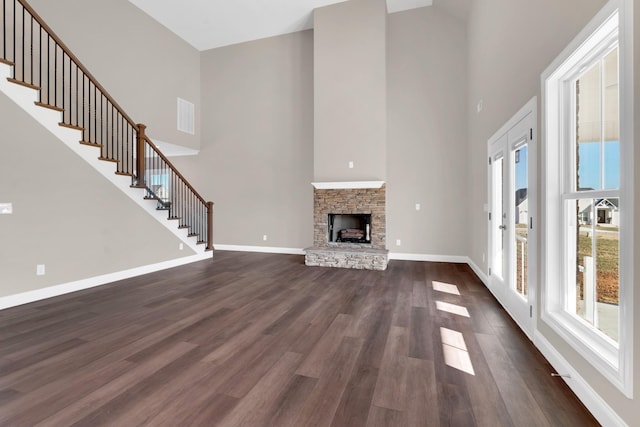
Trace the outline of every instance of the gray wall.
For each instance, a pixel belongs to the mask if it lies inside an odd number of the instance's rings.
[[[313,31],[306,31],[205,51],[202,55],[203,140],[200,155],[194,158],[176,158],[176,164],[201,191],[209,195],[216,204],[214,216],[214,243],[240,245],[301,248],[311,245],[313,233],[313,195],[311,183],[313,176]],[[268,241],[262,240],[266,233]]]
[[[640,395],[640,313],[638,309],[640,306],[640,281],[640,256],[640,226],[635,225],[634,234],[634,302],[633,307],[635,308],[634,319],[634,390],[635,396]],[[640,150],[638,147],[637,142],[640,137],[640,106],[638,102],[640,99],[640,7],[636,4],[634,7],[634,34],[633,38],[634,46],[634,136],[635,143],[634,152],[634,165],[640,165]],[[640,172],[636,170],[634,184],[635,193],[638,194],[638,189],[640,189]],[[640,197],[635,196],[635,203],[634,208],[637,218],[640,211]],[[637,408],[640,404],[640,399],[637,396],[633,405]]]
[[[13,215],[0,215],[0,297],[11,295],[191,255],[192,251],[186,247],[184,251],[177,250],[181,241],[126,196],[4,95],[0,92],[0,114],[3,124],[0,163],[0,202],[13,202],[14,211]],[[36,276],[36,264],[46,264],[46,276]]]
[[[469,214],[469,229],[468,250],[472,260],[486,272],[488,268],[482,258],[487,249],[486,216],[482,206],[487,202],[487,167],[486,163],[487,141],[505,122],[533,96],[537,95],[540,108],[540,75],[552,61],[578,33],[606,2],[602,0],[568,0],[564,1],[546,0],[533,2],[525,0],[476,0],[471,13],[469,29],[469,150],[469,197],[467,207]],[[628,399],[606,380],[581,356],[568,345],[543,322],[538,322],[538,330],[580,374],[599,395],[630,425],[637,421],[638,398]],[[638,396],[640,356],[640,328],[635,327],[635,389]],[[484,108],[480,113],[476,113],[476,103],[482,99]],[[635,307],[640,307],[639,292],[635,292]],[[636,309],[634,325],[638,325],[639,314]],[[636,284],[640,273],[640,268],[635,268]],[[637,66],[638,33],[635,34]],[[636,261],[640,259],[636,237]],[[636,92],[639,80],[636,67]],[[538,145],[538,158],[542,157]],[[636,186],[640,182],[636,174]],[[637,17],[635,27],[639,29]],[[640,159],[637,149],[635,156]]]
[[[203,140],[200,156],[191,158],[175,158],[174,162],[198,188],[216,202],[214,244],[303,248],[312,245],[314,145],[313,103],[314,31],[306,31],[207,51],[202,54]],[[466,212],[463,206],[467,192],[466,157],[466,39],[464,23],[437,8],[424,8],[390,15],[388,25],[385,87],[388,92],[388,101],[382,104],[388,112],[388,152],[378,157],[388,169],[388,200],[387,245],[394,252],[436,255],[466,255]],[[374,179],[381,176],[348,176],[339,171],[327,172],[323,177],[328,180]],[[395,239],[402,239],[402,246],[395,247]],[[415,203],[421,203],[423,209],[415,211]]]
[[[314,181],[327,181],[386,180],[386,4],[384,0],[352,0],[314,10],[314,118]],[[354,168],[350,169],[348,165],[349,161],[354,161]]]
[[[483,271],[487,271],[486,261],[487,240],[486,213],[483,208],[488,201],[487,190],[487,140],[530,99],[537,95],[540,103],[540,74],[595,14],[605,2],[604,0],[571,0],[563,1],[545,0],[533,2],[524,0],[475,0],[473,4],[468,30],[469,50],[469,62],[468,66],[469,86],[468,120],[469,128],[469,193],[468,207],[470,232],[468,255]],[[476,107],[479,100],[483,100],[483,110],[477,114]],[[523,25],[525,21],[532,24]]]
[[[388,122],[387,246],[392,252],[438,255],[466,255],[468,247],[466,201],[468,197],[466,127],[467,83],[467,55],[466,26],[464,22],[434,6],[389,15],[387,41],[387,78]],[[421,204],[421,210],[416,212],[415,203]],[[396,239],[401,239],[401,246],[396,246]]]
[[[30,4],[122,107],[134,121],[148,125],[148,135],[158,140],[197,149],[200,143],[200,121],[199,52],[126,0],[101,1],[97,0],[30,0]],[[196,135],[191,135],[177,130],[177,96],[196,104]]]

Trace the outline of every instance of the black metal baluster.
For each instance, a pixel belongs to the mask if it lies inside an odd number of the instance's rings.
[[[22,9],[22,21],[21,23],[22,37],[21,41],[22,59],[21,67],[22,71],[22,78],[21,80],[26,83],[25,74],[26,63],[25,56],[25,23],[24,25],[25,19],[25,10],[23,6]]]
[[[75,122],[76,126],[80,126],[79,117],[79,73],[78,66],[79,65],[75,64],[76,73],[75,77],[76,81],[75,83],[76,89],[75,87],[76,108],[76,118]]]
[[[50,81],[51,73],[51,69],[50,52],[51,38],[49,34],[47,32],[47,104],[51,104],[50,100],[51,88]],[[55,94],[55,87],[54,89],[54,104],[52,105],[56,105]],[[54,67],[54,74],[55,72],[55,65]]]
[[[34,84],[34,80],[33,69],[34,62],[33,47],[34,47],[33,42],[33,34],[34,36],[33,29],[33,20],[31,17],[30,22],[30,33],[31,31],[30,40],[30,73],[31,83]]]
[[[42,45],[43,31],[42,27],[39,25],[40,30],[39,31],[39,44],[38,42],[39,48],[39,85],[41,86],[40,95],[40,99],[39,97],[41,104],[43,101],[43,91],[42,84],[43,86],[42,75],[42,71],[43,63],[42,59],[43,53]]]
[[[14,62],[13,75],[14,79],[16,76],[15,71],[16,67],[15,63],[17,59],[16,52],[16,2],[14,2],[13,9],[13,45],[12,58],[12,62]]]
[[[6,0],[3,0],[3,58],[7,60],[6,47],[6,26],[7,28],[6,21]]]
[[[114,108],[113,104],[110,103],[111,107],[111,117],[110,121],[111,133],[111,154],[110,159],[114,159],[116,155],[117,145],[116,147],[115,138],[115,125]]]
[[[104,120],[104,124],[103,124],[105,131],[105,138],[104,142],[105,146],[105,154],[106,154],[105,158],[109,158],[109,155],[111,148],[109,144],[109,134],[108,123],[109,119],[108,117],[109,113],[108,106],[108,101],[104,95],[103,93],[104,103],[105,115]]]
[[[62,63],[62,78],[61,83],[62,81],[61,93],[63,113],[63,122],[65,121],[64,119],[66,116],[65,99],[66,99],[64,90],[65,86],[65,54],[63,50],[61,59]],[[56,42],[56,51],[58,48],[58,46]]]
[[[122,159],[121,158],[122,151],[120,135],[121,135],[121,116],[118,111],[117,113],[117,117],[116,128],[117,132],[116,139],[116,151],[117,149],[116,158],[118,160]],[[117,165],[117,170],[120,171],[120,164]]]
[[[100,136],[101,141],[99,142],[102,144],[101,155],[107,156],[108,151],[108,147],[106,137],[106,127],[104,123],[104,107],[103,103],[104,103],[103,95],[104,94],[100,93]]]
[[[105,98],[105,139],[105,144],[107,148],[106,153],[107,154],[106,158],[110,158],[110,153],[112,152],[112,148],[110,139],[109,126],[109,101]]]
[[[89,90],[90,88],[90,81],[83,71],[82,75],[83,77],[83,104],[82,127],[85,128],[86,135],[88,141],[90,138],[90,131],[86,129],[88,127],[90,128],[91,103]]]
[[[98,139],[98,106],[97,89],[95,85],[94,86],[94,107],[95,111],[94,118],[94,142],[99,144]],[[102,149],[101,152],[102,154]]]

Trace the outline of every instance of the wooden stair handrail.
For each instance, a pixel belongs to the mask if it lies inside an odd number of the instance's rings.
[[[169,167],[178,177],[201,202],[205,205],[208,203],[193,187],[189,182],[178,170],[162,152],[158,148],[145,134],[143,138],[145,141],[154,151]]]
[[[180,178],[189,189],[203,204],[212,203],[207,201],[200,195],[183,175],[179,171],[169,160],[157,147],[149,138],[145,136],[145,140],[158,156],[165,162],[166,162],[170,169],[172,169],[175,174]]]
[[[48,34],[53,39],[55,43],[61,47],[64,52],[75,64],[89,79],[94,85],[128,122],[134,129],[138,130],[136,123],[128,116],[120,106],[106,90],[62,41],[57,35],[44,21],[30,5],[23,0],[17,0],[31,15],[38,23]]]

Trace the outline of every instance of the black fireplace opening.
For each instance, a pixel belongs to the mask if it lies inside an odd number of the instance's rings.
[[[371,214],[328,214],[328,241],[341,243],[371,243]]]

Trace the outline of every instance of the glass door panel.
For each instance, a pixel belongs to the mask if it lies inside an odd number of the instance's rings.
[[[521,296],[526,297],[528,293],[527,279],[528,273],[528,245],[527,245],[529,214],[528,209],[529,202],[528,197],[528,169],[527,160],[528,148],[526,138],[522,144],[514,148],[512,154],[512,169],[514,173],[514,178],[513,182],[515,189],[513,192],[515,204],[514,217],[513,215],[514,245],[515,249],[512,261],[514,265],[515,279],[511,282],[515,284],[515,291]]]
[[[493,217],[491,222],[492,226],[491,230],[492,236],[492,252],[491,256],[492,266],[492,274],[501,280],[505,277],[504,266],[505,247],[504,234],[505,228],[503,218],[506,217],[503,193],[504,189],[504,160],[502,154],[494,155],[492,166],[492,213]]]

